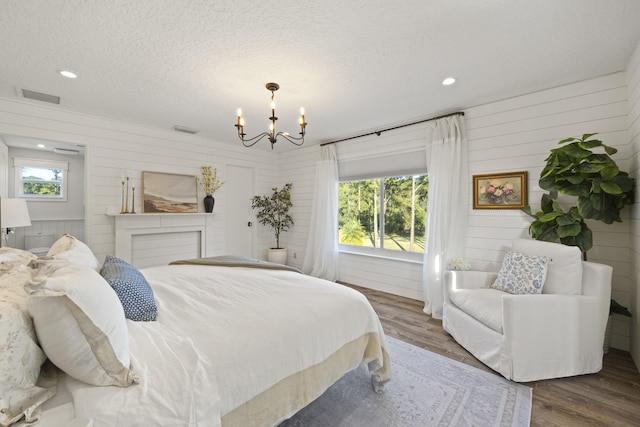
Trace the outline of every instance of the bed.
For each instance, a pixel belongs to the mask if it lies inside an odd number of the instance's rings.
[[[345,373],[362,364],[368,364],[374,388],[378,389],[390,379],[391,372],[384,334],[377,316],[364,296],[351,288],[254,260],[197,260],[139,270],[114,257],[108,257],[101,267],[85,245],[70,236],[56,249],[55,244],[48,257],[28,260],[32,276],[27,287],[27,310],[33,322],[34,339],[48,359],[42,366],[36,382],[30,385],[35,392],[15,425],[25,425],[25,419],[38,419],[41,426],[118,426],[133,425],[238,426],[274,426],[285,420],[319,396]],[[155,317],[153,321],[131,320],[130,310],[140,308],[140,296],[131,290],[131,276],[144,281],[151,295]],[[126,271],[127,281],[101,275],[113,262]],[[87,359],[105,357],[91,369],[77,367],[86,363],[81,352],[88,352]],[[26,275],[25,266],[13,263],[11,271]],[[73,319],[51,320],[67,309]],[[85,348],[71,349],[79,341],[84,342]],[[103,334],[110,334],[106,352]],[[100,321],[104,323],[98,332],[92,330]],[[9,263],[5,263],[2,279],[7,274]],[[9,286],[2,280],[0,288]]]

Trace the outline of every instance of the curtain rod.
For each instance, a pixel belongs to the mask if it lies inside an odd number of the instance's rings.
[[[397,129],[414,125],[426,122],[448,117],[458,115],[464,116],[465,112],[455,112],[438,116],[409,123],[396,126],[355,136],[349,137],[342,139],[324,143],[321,143],[320,146],[323,146],[354,139],[367,136],[374,135],[374,134],[380,137],[381,133]]]

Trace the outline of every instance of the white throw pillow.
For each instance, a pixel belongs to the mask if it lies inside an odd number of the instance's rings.
[[[13,269],[2,273],[0,277],[0,425],[8,425],[23,418],[29,422],[37,420],[37,410],[42,403],[52,397],[55,391],[37,387],[36,383],[40,374],[41,367],[46,358],[36,341],[33,325],[27,309],[27,294],[24,287],[32,278],[31,269],[23,265],[15,265]]]
[[[549,257],[549,262],[547,276],[543,291],[544,294],[559,294],[578,295],[582,294],[582,255],[580,249],[574,246],[569,246],[558,243],[524,239],[516,239],[513,242],[512,250],[524,253]]]
[[[129,337],[123,309],[116,294],[106,281],[93,269],[71,264],[67,264],[56,269],[47,270],[48,276],[41,275],[31,287],[28,309],[33,319],[36,333],[42,348],[49,359],[62,370],[71,376],[89,384],[126,386],[132,383],[135,379],[130,368]]]
[[[74,264],[87,267],[99,271],[100,269],[100,263],[87,245],[73,236],[65,234],[56,241],[48,251],[47,256],[55,259],[67,261]]]
[[[518,252],[510,251],[505,256],[501,269],[495,282],[491,287],[495,289],[513,294],[538,294],[542,293],[547,273],[548,256],[530,255]]]

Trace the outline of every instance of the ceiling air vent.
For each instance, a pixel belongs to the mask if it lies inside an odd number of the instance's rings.
[[[62,148],[53,148],[53,153],[68,155],[77,155],[81,152],[79,150]]]
[[[42,93],[25,89],[21,89],[22,95],[25,98],[55,104],[60,104],[60,97],[58,96]]]
[[[176,125],[172,128],[176,131],[191,134],[196,134],[198,131],[194,129],[189,128],[184,126],[178,125]]]

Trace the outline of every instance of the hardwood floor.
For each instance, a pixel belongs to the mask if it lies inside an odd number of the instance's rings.
[[[531,426],[640,426],[640,376],[629,353],[614,349],[604,356],[603,370],[596,374],[526,383],[533,391]],[[422,302],[352,285],[344,284],[361,292],[367,297],[377,313],[382,323],[386,334],[393,337],[491,373],[496,373],[480,362],[458,344],[443,330],[441,321],[433,318],[422,311],[423,306]]]

